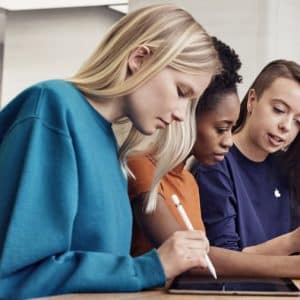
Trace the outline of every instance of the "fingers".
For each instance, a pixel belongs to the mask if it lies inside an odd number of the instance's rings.
[[[205,235],[204,231],[200,230],[187,230],[183,231],[177,231],[174,233],[172,234],[175,236],[179,236],[184,237],[190,239],[197,239],[195,240],[202,239],[206,239],[206,235]]]
[[[204,232],[200,230],[196,230],[192,231],[178,231],[173,234],[173,237],[180,240],[182,239],[183,244],[184,243],[188,243],[188,246],[193,247],[199,248],[200,246],[207,254],[209,251],[209,242]],[[201,242],[201,245],[199,245],[199,242]]]
[[[201,249],[195,249],[197,248],[189,249],[187,248],[183,257],[183,259],[184,259],[188,269],[195,267],[207,268],[207,263],[204,257],[206,253],[206,252]]]
[[[168,240],[164,242],[158,250],[159,255],[166,274],[167,278],[171,278],[191,268],[195,267],[199,267],[206,268],[207,264],[205,259],[205,255],[208,251],[209,247],[209,243],[203,231],[178,231],[173,234]]]

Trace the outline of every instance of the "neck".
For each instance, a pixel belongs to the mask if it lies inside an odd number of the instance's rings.
[[[100,114],[108,121],[112,123],[114,123],[119,119],[125,116],[124,109],[124,102],[123,98],[107,99],[91,98],[87,98],[87,100],[99,114]]]
[[[242,130],[233,136],[233,140],[235,145],[240,151],[243,155],[244,155],[249,159],[255,162],[261,162],[265,160],[268,154],[256,145],[249,134],[247,128],[244,127]]]

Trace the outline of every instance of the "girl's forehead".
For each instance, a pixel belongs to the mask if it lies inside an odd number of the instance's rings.
[[[226,122],[231,122],[229,123],[235,122],[238,117],[240,109],[240,101],[238,96],[236,93],[232,93],[222,97],[222,99],[217,102],[213,108],[207,111],[202,113],[199,117],[200,120],[204,118],[207,120],[208,118],[210,121],[219,122],[223,121]]]
[[[264,91],[265,92],[273,93],[278,95],[290,93],[297,93],[299,96],[300,94],[300,82],[298,82],[292,79],[280,77],[274,80]]]
[[[300,114],[300,83],[294,80],[285,78],[277,78],[270,86],[268,89],[266,89],[261,98],[266,99],[264,100],[269,101],[281,103],[287,106],[291,109],[295,111],[295,113]]]

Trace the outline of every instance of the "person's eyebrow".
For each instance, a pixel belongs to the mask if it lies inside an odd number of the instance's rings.
[[[198,96],[193,88],[193,87],[188,84],[183,83],[183,87],[184,91],[186,97],[189,97],[196,100],[197,99],[200,97]]]
[[[272,102],[280,102],[278,103],[282,104],[288,108],[290,108],[290,107],[283,99],[279,98],[272,98]]]
[[[196,96],[194,89],[187,83],[181,82],[183,83],[180,83],[178,84],[182,91],[186,97]]]
[[[183,90],[186,96],[196,98],[200,97],[198,96],[196,92],[196,86],[193,86],[194,84],[188,80],[186,79],[179,79],[178,84]]]
[[[222,124],[222,126],[225,122],[226,125],[231,125],[235,124],[235,122],[230,120],[228,120],[224,119],[226,120],[221,120],[217,121],[217,124]]]
[[[283,99],[279,98],[273,98],[272,100],[273,104],[274,102],[276,103],[280,102],[279,103],[283,105],[288,109],[291,110],[292,108],[291,106],[286,103]],[[295,115],[300,116],[300,112]]]

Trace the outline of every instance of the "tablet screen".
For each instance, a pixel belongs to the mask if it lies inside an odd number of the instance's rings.
[[[252,294],[263,295],[267,294],[288,295],[294,294],[299,295],[299,290],[297,286],[289,279],[263,279],[241,278],[240,279],[234,278],[228,278],[215,280],[210,278],[206,278],[194,276],[183,275],[176,278],[173,282],[169,289],[170,292],[181,293],[188,293],[215,294]]]

